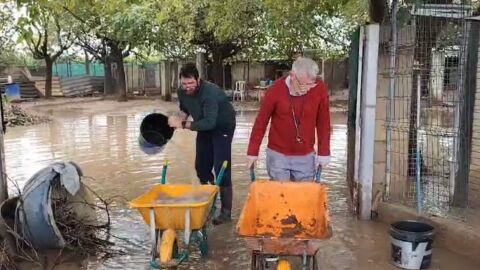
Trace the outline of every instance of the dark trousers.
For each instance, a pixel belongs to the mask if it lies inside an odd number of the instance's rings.
[[[215,177],[211,170],[214,169],[216,175],[218,175],[225,160],[228,161],[228,165],[224,172],[223,178],[220,188],[220,195],[222,211],[230,213],[232,208],[232,195],[233,197],[231,174],[231,151],[232,139],[234,131],[229,132],[213,131],[201,131],[197,133],[196,142],[196,155],[195,166],[198,178],[200,179],[201,184],[215,184]]]

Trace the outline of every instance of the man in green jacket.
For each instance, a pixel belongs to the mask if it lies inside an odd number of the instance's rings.
[[[212,172],[213,168],[217,176],[224,160],[228,161],[228,166],[225,170],[222,183],[220,187],[221,209],[220,215],[214,218],[213,223],[217,225],[226,222],[231,221],[232,197],[233,193],[232,189],[231,170],[231,146],[236,124],[235,111],[225,94],[218,86],[212,83],[199,79],[199,73],[194,63],[188,63],[182,67],[180,73],[181,87],[177,90],[180,107],[180,111],[177,115],[169,117],[169,126],[176,128],[189,129],[193,131],[197,131],[195,168],[201,184],[214,184],[215,177]],[[187,121],[188,116],[192,116],[193,121]]]

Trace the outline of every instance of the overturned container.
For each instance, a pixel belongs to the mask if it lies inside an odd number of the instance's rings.
[[[15,218],[18,223],[17,232],[20,235],[33,247],[40,250],[64,248],[67,244],[57,223],[56,217],[62,215],[56,212],[56,203],[61,196],[65,196],[66,200],[62,203],[72,206],[69,209],[76,218],[87,221],[92,225],[96,225],[96,213],[93,204],[93,200],[88,193],[81,181],[82,172],[78,165],[73,162],[54,162],[36,173],[28,180],[17,203]]]
[[[405,269],[409,269],[413,270],[420,269],[427,269],[431,263],[433,238],[434,238],[434,228],[428,224],[417,221],[408,220],[404,221],[399,221],[392,224],[390,229],[393,265]]]
[[[168,125],[168,117],[162,114],[158,113],[152,113],[144,117],[141,123],[140,128],[140,132],[138,141],[140,147],[143,152],[149,155],[153,155],[162,152],[168,142],[172,137],[175,129]]]

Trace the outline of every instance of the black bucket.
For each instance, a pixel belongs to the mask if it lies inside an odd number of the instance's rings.
[[[432,247],[434,236],[434,228],[428,224],[417,221],[412,221],[408,220],[406,221],[401,221],[391,224],[390,232],[391,238],[392,256],[393,264],[401,268],[414,270],[417,269],[426,269],[431,265]]]
[[[153,113],[146,116],[142,121],[140,126],[139,145],[143,152],[150,155],[159,153],[163,150],[165,146],[172,137],[175,129],[168,125],[168,117],[162,114],[158,113]]]

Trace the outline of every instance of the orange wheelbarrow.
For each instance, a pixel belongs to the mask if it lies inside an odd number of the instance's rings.
[[[319,183],[320,173],[317,173],[317,182],[289,182],[262,180],[256,181],[252,184],[237,225],[237,234],[244,239],[247,245],[252,251],[251,270],[258,270],[268,269],[285,270],[291,269],[291,263],[283,257],[299,256],[302,260],[302,270],[318,269],[317,261],[315,256],[319,249],[323,240],[330,238],[332,234],[327,206],[327,187],[323,184]],[[252,181],[256,178],[252,171]]]

